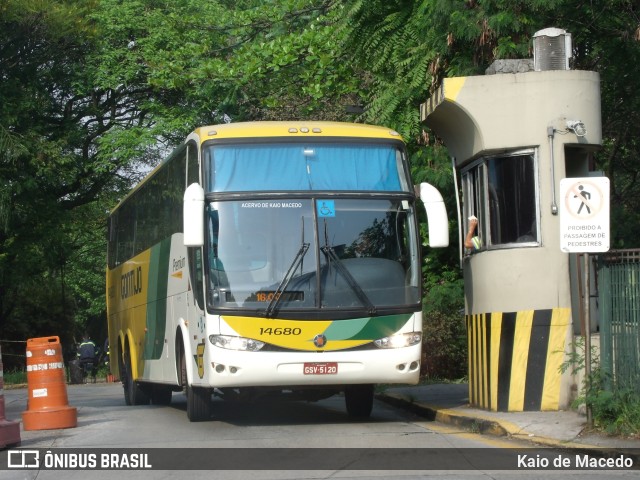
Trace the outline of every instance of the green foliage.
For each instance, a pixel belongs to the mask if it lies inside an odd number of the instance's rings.
[[[329,101],[350,96],[357,89],[348,63],[339,61],[338,43],[334,28],[335,18],[327,9],[328,2],[308,0],[293,0],[285,2],[241,2],[232,6],[219,2],[198,2],[191,0],[146,3],[115,0],[102,0],[92,18],[100,30],[99,48],[93,58],[101,87],[108,88],[123,84],[138,85],[154,99],[142,107],[154,115],[154,130],[165,133],[173,123],[177,128],[174,133],[181,136],[197,124],[221,122],[225,114],[236,120],[248,119],[305,117],[326,118],[339,112]],[[176,124],[176,112],[181,120]]]
[[[591,411],[594,428],[613,435],[640,435],[640,393],[636,390],[626,387],[618,387],[609,374],[600,366],[600,359],[596,349],[592,346],[591,351],[590,375],[586,375],[579,395],[574,402],[574,406],[585,404]],[[573,343],[571,353],[568,358],[561,366],[562,373],[570,370],[572,374],[585,371],[586,361],[584,337],[581,337]]]
[[[430,311],[424,310],[425,320],[423,328],[423,361],[421,371],[421,375],[427,379],[450,380],[459,380],[467,375],[467,350],[466,329],[462,313],[458,311],[448,314],[438,311]]]
[[[612,219],[625,219],[619,222],[612,222],[615,247],[635,248],[639,246],[637,235],[630,226],[640,210],[637,176],[637,159],[640,154],[640,98],[637,94],[640,71],[640,30],[635,3],[627,0],[612,0],[605,2],[575,2],[567,0],[418,0],[409,2],[404,0],[338,0],[335,8],[344,11],[344,47],[367,80],[365,98],[366,108],[363,118],[367,122],[388,124],[403,134],[410,144],[418,146],[434,146],[434,138],[427,141],[418,117],[418,106],[436,91],[444,77],[481,74],[495,59],[512,58],[531,58],[532,38],[535,31],[552,26],[560,27],[572,33],[574,49],[574,68],[600,72],[602,88],[602,119],[604,148],[596,154],[597,166],[605,172],[612,182]]]
[[[419,105],[436,92],[445,77],[479,75],[496,59],[513,58],[532,58],[532,34],[541,29],[554,26],[563,28],[572,33],[576,68],[599,71],[602,83],[602,117],[604,148],[596,154],[597,168],[603,169],[612,182],[612,230],[615,247],[640,247],[637,232],[640,208],[637,177],[640,131],[638,83],[640,76],[640,31],[635,3],[627,0],[615,0],[604,2],[575,2],[567,0],[338,0],[335,7],[344,10],[344,49],[351,52],[352,64],[357,65],[366,81],[364,121],[387,124],[400,132],[407,139],[411,152],[422,152],[411,157],[415,181],[430,181],[444,193],[448,211],[455,212],[455,193],[450,167],[447,171],[446,151],[437,140],[425,132],[418,115]],[[428,309],[453,308],[459,277],[455,247],[445,252],[427,251],[423,270],[426,289],[425,304]],[[455,246],[457,229],[456,222],[452,221],[450,238]],[[424,225],[421,233],[427,245],[428,239]]]
[[[3,179],[0,194],[0,340],[22,340],[42,336],[59,335],[64,349],[72,350],[79,318],[74,318],[80,307],[71,285],[75,283],[90,301],[99,301],[104,288],[104,281],[91,285],[76,276],[72,258],[87,245],[87,236],[103,234],[99,229],[83,230],[97,222],[104,223],[104,209],[87,222],[80,210],[120,180],[114,173],[125,163],[112,163],[108,168],[96,162],[97,138],[110,128],[110,121],[122,116],[109,94],[92,89],[90,73],[85,61],[93,45],[94,30],[86,15],[95,7],[95,2],[77,2],[5,1],[1,3],[0,33],[0,174]],[[24,345],[9,342],[3,352],[8,368],[24,363]],[[103,253],[89,261],[100,268],[105,260]]]
[[[4,381],[5,385],[22,385],[27,383],[27,378],[26,371],[22,369],[13,369],[8,371],[4,371]]]
[[[331,119],[346,118],[340,99],[356,104],[352,97],[358,86],[347,62],[338,62],[337,37],[331,33],[335,17],[329,16],[326,2],[309,0],[224,2],[99,0],[91,1],[28,1],[5,0],[0,3],[0,127],[0,251],[0,339],[24,339],[43,335],[60,334],[64,346],[72,347],[80,330],[89,329],[97,340],[106,334],[104,303],[105,215],[140,177],[142,171],[156,165],[195,125],[222,122],[228,114],[235,120],[309,116]]]

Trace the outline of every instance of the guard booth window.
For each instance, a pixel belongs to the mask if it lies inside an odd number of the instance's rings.
[[[462,178],[464,209],[464,219],[474,214],[479,220],[477,235],[481,237],[484,248],[501,247],[534,246],[539,245],[538,210],[535,153],[531,151],[519,151],[500,155],[482,157],[462,171]]]

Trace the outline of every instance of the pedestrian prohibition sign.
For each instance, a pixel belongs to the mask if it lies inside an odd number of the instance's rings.
[[[571,253],[576,252],[588,253],[593,252],[605,252],[609,250],[610,244],[610,222],[609,179],[605,177],[587,177],[585,178],[565,178],[560,181],[560,246],[562,251]]]

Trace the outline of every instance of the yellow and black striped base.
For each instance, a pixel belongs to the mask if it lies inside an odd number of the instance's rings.
[[[560,402],[561,376],[560,368],[564,358],[565,344],[571,319],[569,307],[544,310],[534,310],[504,313],[498,312],[466,316],[469,359],[469,398],[471,405],[495,411],[529,411],[558,410]]]

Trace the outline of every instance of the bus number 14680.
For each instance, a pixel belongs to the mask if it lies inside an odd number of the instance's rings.
[[[281,335],[292,335],[296,336],[301,334],[301,329],[296,327],[297,328],[291,328],[287,327],[283,328],[279,327],[273,328],[269,327],[267,328],[260,328],[260,335],[274,335],[278,336]]]

